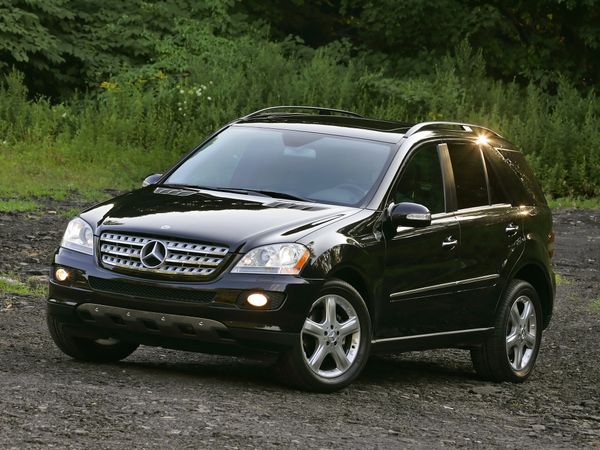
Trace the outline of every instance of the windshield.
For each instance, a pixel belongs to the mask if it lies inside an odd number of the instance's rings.
[[[237,190],[284,198],[296,198],[304,200],[353,206],[359,205],[376,186],[392,156],[392,144],[307,132],[234,126],[227,129],[205,144],[174,171],[164,184],[184,185],[217,190]]]

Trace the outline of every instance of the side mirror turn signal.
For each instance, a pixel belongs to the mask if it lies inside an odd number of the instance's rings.
[[[388,211],[389,217],[394,228],[398,226],[417,227],[425,227],[431,225],[431,214],[427,207],[420,204],[405,202],[402,203],[391,205]]]

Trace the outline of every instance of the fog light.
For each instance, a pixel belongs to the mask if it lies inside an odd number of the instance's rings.
[[[246,300],[247,300],[248,304],[255,307],[261,307],[265,306],[268,302],[268,297],[263,294],[258,293],[254,293],[249,295]]]
[[[58,281],[63,282],[67,280],[69,278],[70,274],[68,271],[63,268],[57,268],[55,272],[55,276]]]

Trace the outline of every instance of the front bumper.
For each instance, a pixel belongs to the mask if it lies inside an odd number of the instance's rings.
[[[225,271],[217,279],[206,282],[177,282],[133,277],[99,267],[94,257],[60,247],[55,255],[50,273],[48,304],[48,314],[59,321],[73,335],[95,338],[113,338],[142,344],[212,353],[243,354],[255,351],[279,352],[296,344],[304,321],[323,284],[323,280],[309,280],[293,276],[273,275],[231,274]],[[262,292],[273,301],[264,309],[253,309],[242,301],[251,292]],[[57,267],[66,268],[71,274],[66,281],[60,282],[53,276]]]

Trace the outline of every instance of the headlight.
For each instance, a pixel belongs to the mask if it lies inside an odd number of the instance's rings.
[[[259,247],[252,250],[245,255],[241,259],[232,270],[233,273],[254,273],[277,274],[289,274],[298,275],[308,259],[310,253],[308,249],[301,244],[289,243],[284,244],[277,244]]]
[[[69,222],[60,245],[66,248],[91,255],[93,254],[93,232],[91,226],[86,222],[80,218],[75,218]]]

